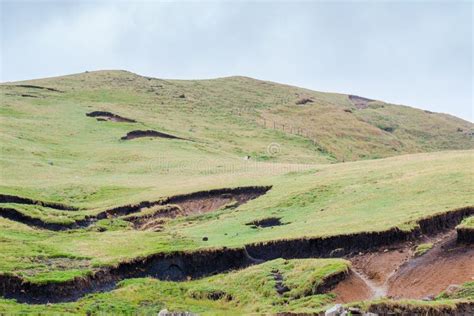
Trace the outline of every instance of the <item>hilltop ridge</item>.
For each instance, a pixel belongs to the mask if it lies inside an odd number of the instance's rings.
[[[33,104],[37,102],[60,101],[75,102],[75,108],[83,106],[88,110],[109,111],[138,120],[149,126],[156,127],[179,134],[184,137],[200,139],[212,147],[221,149],[231,154],[249,155],[258,159],[291,162],[330,162],[378,158],[410,153],[473,148],[472,136],[474,124],[452,116],[345,94],[318,92],[287,85],[238,76],[200,80],[177,80],[146,77],[122,70],[103,70],[64,76],[2,84],[3,98],[6,103]],[[268,155],[266,148],[271,142],[280,144],[279,155]],[[64,92],[59,94],[50,91],[31,88],[34,84]],[[49,93],[48,98],[33,98],[45,92]]]

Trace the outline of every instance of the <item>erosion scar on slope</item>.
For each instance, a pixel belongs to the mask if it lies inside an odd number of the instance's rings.
[[[39,228],[57,231],[82,228],[87,227],[102,219],[113,218],[140,212],[144,209],[156,206],[169,206],[166,210],[143,216],[131,217],[124,219],[135,223],[137,228],[145,227],[149,226],[149,222],[162,217],[168,217],[185,216],[210,212],[215,211],[225,206],[229,208],[234,208],[239,206],[266,193],[272,186],[247,186],[249,187],[226,188],[203,191],[177,195],[154,201],[145,201],[135,204],[122,206],[102,211],[94,215],[85,216],[84,218],[68,224],[54,223],[48,223],[39,218],[32,217],[12,207],[4,208],[0,208],[0,216],[4,217],[8,219]],[[0,203],[14,203],[38,205],[53,207],[60,210],[79,210],[76,208],[60,204],[38,201],[20,197],[7,195],[0,195]]]
[[[103,268],[87,276],[60,283],[38,284],[29,282],[16,275],[0,275],[0,294],[6,298],[14,298],[21,302],[38,303],[74,301],[88,293],[111,290],[118,281],[128,278],[143,277],[154,277],[160,279],[177,281],[184,280],[190,277],[195,278],[202,277],[235,269],[240,269],[259,262],[263,259],[268,260],[280,257],[287,258],[331,257],[334,249],[346,247],[348,254],[369,251],[400,242],[419,239],[421,233],[431,235],[447,229],[453,229],[463,218],[474,214],[474,207],[467,207],[423,219],[417,222],[419,227],[410,232],[391,229],[386,231],[378,232],[369,232],[320,238],[285,240],[274,242],[251,244],[242,248],[228,249],[230,248],[202,250],[198,252],[176,252],[168,254],[156,254],[143,258],[137,258],[130,261],[120,263],[116,266]],[[337,275],[325,289],[318,289],[321,291],[330,289],[343,279]],[[176,273],[178,266],[180,273]],[[170,268],[173,264],[177,267]]]
[[[407,242],[387,247],[383,247],[374,252],[359,254],[348,258],[352,264],[352,276],[339,284],[334,291],[337,296],[337,302],[344,303],[356,300],[363,300],[379,298],[388,296],[397,299],[423,299],[435,296],[453,284],[459,285],[470,280],[474,277],[474,245],[459,244],[456,240],[456,230],[451,230],[447,233],[441,233],[434,236],[422,236],[418,243],[434,242],[434,246],[424,254],[420,256],[415,256],[416,243]]]

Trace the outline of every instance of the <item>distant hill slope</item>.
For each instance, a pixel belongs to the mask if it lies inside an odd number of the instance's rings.
[[[268,160],[290,162],[320,162],[343,161],[385,157],[408,153],[474,148],[472,140],[473,124],[455,117],[343,94],[325,93],[243,77],[232,77],[209,80],[165,80],[145,77],[124,71],[96,71],[60,77],[2,84],[1,88],[2,94],[2,117],[11,129],[4,127],[4,133],[9,140],[20,138],[22,142],[33,141],[37,144],[43,142],[61,142],[57,136],[49,138],[45,134],[38,140],[37,129],[54,134],[62,131],[72,133],[84,129],[83,125],[70,129],[79,122],[75,117],[94,111],[108,111],[115,115],[137,121],[137,129],[155,130],[195,141],[200,144],[199,150],[223,152],[230,155],[244,156],[248,155],[259,160]],[[110,134],[100,137],[123,136],[124,127],[109,127]],[[88,128],[83,142],[97,140],[98,135]],[[26,120],[36,121],[28,128],[21,128]]]

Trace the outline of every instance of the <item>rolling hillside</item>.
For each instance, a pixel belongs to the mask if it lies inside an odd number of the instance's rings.
[[[473,124],[455,117],[353,96],[319,92],[242,77],[231,77],[211,80],[167,80],[143,77],[126,71],[96,71],[67,76],[0,84],[0,313],[154,313],[164,308],[208,314],[272,313],[294,311],[315,313],[332,304],[363,300],[367,309],[393,304],[423,308],[459,310],[472,303],[472,284],[468,268],[474,259],[474,247],[456,243],[456,225],[466,240],[472,239],[474,146],[472,140]],[[411,279],[426,275],[425,266],[432,268],[433,283],[416,288]],[[463,284],[456,293],[442,293],[452,280]],[[410,297],[396,292],[410,286]],[[435,296],[429,303],[418,300],[428,295]],[[359,297],[346,295],[360,289]]]

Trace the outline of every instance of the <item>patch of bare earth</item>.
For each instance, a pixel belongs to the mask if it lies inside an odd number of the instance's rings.
[[[173,196],[164,201],[154,209],[147,208],[140,210],[146,214],[138,214],[129,216],[125,219],[133,223],[136,229],[145,230],[151,230],[158,231],[162,229],[163,225],[168,218],[174,218],[178,216],[184,216],[197,215],[215,211],[220,209],[231,208],[235,208],[266,193],[270,187],[248,187],[246,188],[228,189],[198,192],[182,195]]]
[[[178,196],[170,198],[166,203],[176,205],[182,210],[184,215],[188,215],[201,214],[217,210],[225,206],[230,208],[234,208],[260,196],[266,193],[269,188],[255,188],[253,191],[252,189],[239,192],[227,192],[223,193],[215,192],[204,192],[199,194],[184,196]]]
[[[98,118],[96,119],[100,121],[105,121],[107,120],[115,122],[120,122],[133,123],[137,122],[135,120],[123,117],[110,112],[104,111],[92,111],[94,112],[87,113],[86,116]]]
[[[135,130],[128,133],[124,136],[120,138],[123,140],[130,140],[138,138],[158,138],[171,139],[186,140],[186,139],[169,134],[152,130]]]
[[[358,96],[354,95],[349,95],[348,98],[357,109],[364,109],[368,107],[368,103],[374,100]]]
[[[336,299],[337,303],[346,303],[350,302],[370,299],[373,295],[372,289],[368,285],[359,275],[353,271],[351,271],[348,277],[337,285],[332,292],[332,293],[336,294]]]
[[[383,297],[389,297],[395,299],[407,298],[412,299],[428,299],[435,296],[452,284],[460,284],[474,280],[474,245],[464,245],[456,243],[456,233],[454,229],[449,232],[424,238],[416,243],[408,242],[381,249],[375,252],[364,253],[348,258],[352,264],[352,272],[350,277],[338,284],[333,292],[337,295],[337,301],[341,303]],[[417,244],[430,242],[435,245],[422,256],[414,257],[414,251]]]
[[[419,299],[430,296],[435,296],[452,284],[461,284],[465,282],[474,280],[474,247],[471,245],[460,245],[456,244],[456,235],[453,231],[448,236],[437,243],[432,249],[422,256],[410,260],[400,267],[396,274],[391,277],[388,282],[388,296],[395,298],[415,298]]]

